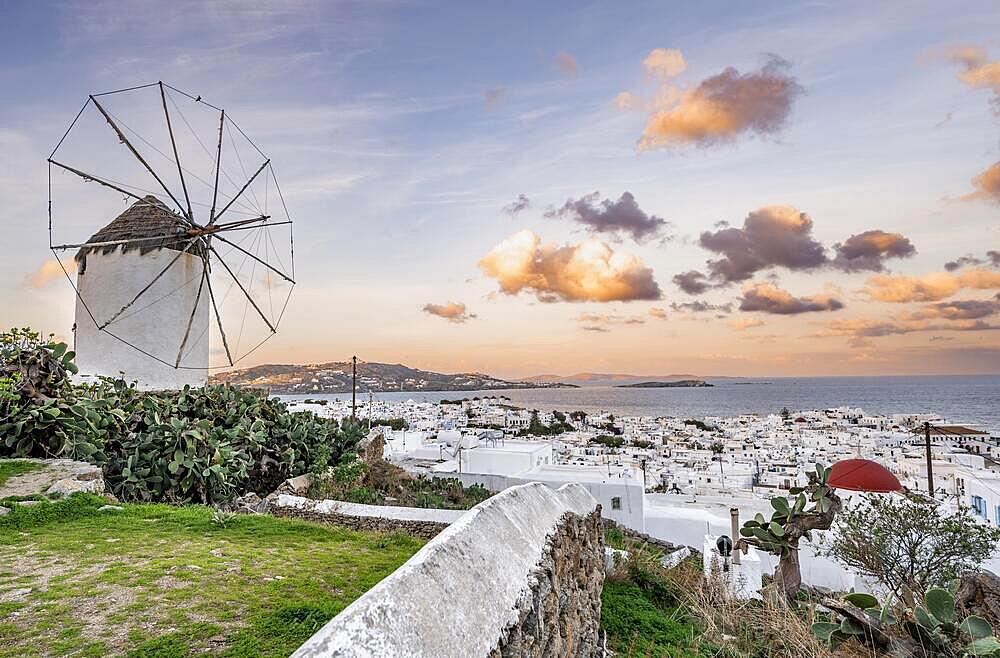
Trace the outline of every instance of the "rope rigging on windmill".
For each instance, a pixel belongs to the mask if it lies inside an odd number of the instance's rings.
[[[210,369],[232,367],[262,346],[276,332],[295,283],[292,224],[270,160],[224,110],[162,82],[114,91],[90,95],[48,158],[49,176],[48,216],[49,245],[76,293],[74,340],[80,371],[89,375],[121,376],[151,390],[205,384]]]

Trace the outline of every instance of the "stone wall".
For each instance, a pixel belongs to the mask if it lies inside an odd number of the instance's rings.
[[[337,501],[314,501],[306,498],[282,494],[277,497],[268,508],[268,512],[274,515],[336,525],[360,531],[391,532],[402,532],[426,539],[431,539],[448,527],[452,521],[460,517],[464,512],[456,510],[451,518],[446,515],[411,515],[409,519],[398,513],[407,511],[422,512],[452,512],[448,510],[421,510],[414,508],[393,508],[345,503]]]
[[[604,578],[602,527],[598,502],[580,485],[570,484],[554,490],[538,482],[510,488],[469,510],[427,544],[405,564],[339,614],[294,653],[296,658],[410,656],[416,658],[490,658],[523,657],[592,658],[603,654],[599,640],[600,596]]]

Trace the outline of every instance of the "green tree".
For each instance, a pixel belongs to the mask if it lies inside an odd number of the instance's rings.
[[[823,553],[862,575],[876,579],[897,596],[910,598],[910,593],[919,597],[933,587],[946,585],[962,574],[973,570],[989,558],[1000,538],[1000,530],[979,523],[967,509],[950,510],[933,500],[869,494],[865,496],[860,504],[841,512],[823,548]]]

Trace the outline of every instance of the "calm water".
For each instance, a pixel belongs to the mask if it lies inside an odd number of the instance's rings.
[[[713,388],[673,388],[651,389],[592,387],[569,389],[536,389],[478,392],[378,393],[377,399],[392,401],[412,400],[435,402],[440,400],[487,395],[506,395],[515,405],[543,410],[582,410],[589,413],[602,410],[621,415],[700,417],[712,415],[728,416],[743,413],[775,413],[785,406],[793,410],[807,410],[841,406],[861,407],[871,413],[937,412],[950,421],[982,424],[994,432],[1000,432],[1000,376],[983,376],[769,378],[737,380],[715,380]],[[290,399],[308,397],[350,400],[349,393],[305,396],[282,396]]]

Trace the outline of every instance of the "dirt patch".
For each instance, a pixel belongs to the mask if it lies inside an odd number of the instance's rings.
[[[19,475],[12,476],[0,486],[0,499],[12,496],[27,496],[46,493],[54,483],[64,479],[86,481],[97,479],[102,475],[98,467],[81,462],[63,459],[44,460],[36,459],[18,459],[12,461],[21,461],[39,464],[44,468]]]

